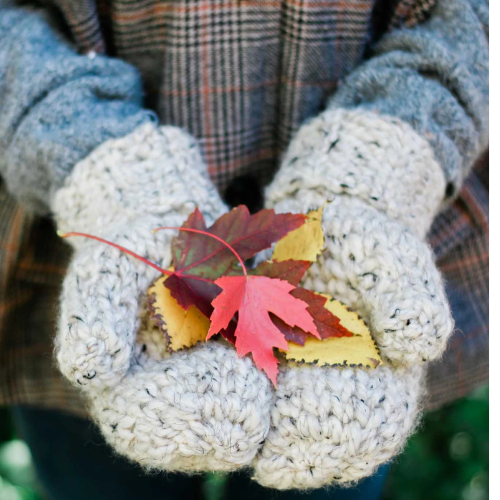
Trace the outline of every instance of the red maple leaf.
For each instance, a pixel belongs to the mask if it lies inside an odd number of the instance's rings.
[[[175,273],[163,282],[178,303],[186,310],[193,305],[209,316],[211,311],[211,303],[221,290],[213,281],[227,273],[238,263],[236,253],[244,260],[248,259],[267,248],[293,230],[301,226],[307,220],[304,214],[277,214],[272,210],[262,210],[251,216],[246,206],[240,205],[217,219],[211,227],[207,228],[203,215],[197,208],[183,225],[180,234],[172,240],[172,256]],[[233,251],[229,249],[228,245],[232,246]]]
[[[271,320],[270,313],[281,319],[291,326],[296,326],[320,339],[319,334],[305,302],[292,296],[290,292],[296,288],[288,282],[263,276],[226,276],[216,280],[216,284],[223,290],[212,302],[214,310],[211,316],[211,325],[207,336],[207,340],[227,327],[234,316],[238,312],[238,321],[235,333],[236,339],[235,346],[240,357],[251,353],[255,364],[265,372],[275,385],[277,384],[278,362],[273,352],[274,346],[283,350],[288,350],[288,343],[283,335]]]
[[[308,304],[307,310],[313,318],[321,339],[333,337],[352,336],[352,333],[340,324],[340,319],[323,306],[327,303],[327,298],[321,295],[310,291],[301,287],[297,287],[290,293],[295,297],[302,300]],[[268,261],[262,263],[249,273],[253,274],[286,280],[292,284],[297,286],[312,263],[308,261],[284,260],[286,261]],[[276,316],[271,314],[271,319],[287,340],[304,346],[308,334],[298,326],[291,326]]]

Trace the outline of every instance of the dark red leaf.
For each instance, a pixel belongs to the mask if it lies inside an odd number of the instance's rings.
[[[297,286],[300,282],[312,263],[311,261],[293,260],[287,260],[283,261],[265,261],[260,264],[254,269],[249,272],[253,275],[257,275],[266,276],[272,278],[285,280],[294,285]]]
[[[233,319],[229,324],[227,328],[220,331],[221,336],[226,340],[232,344],[235,345],[236,341],[236,337],[235,334],[237,325],[237,321]]]
[[[204,282],[189,280],[191,276],[213,281],[227,273],[237,262],[235,255],[222,243],[206,235],[180,231],[179,235],[172,240],[172,252],[173,264],[176,274],[176,279],[168,279],[164,282],[176,300],[185,308],[195,304],[200,310],[208,308],[201,303],[211,301],[220,290],[209,286],[205,286]],[[239,206],[219,218],[211,227],[207,228],[202,214],[197,208],[181,227],[205,231],[226,241],[245,260],[267,248],[293,230],[301,226],[306,221],[306,216],[301,214],[277,214],[272,210],[263,210],[251,216],[246,206]]]
[[[351,332],[341,325],[340,319],[324,307],[328,298],[301,287],[298,287],[290,293],[294,296],[302,300],[308,304],[308,311],[313,318],[321,338],[324,339],[332,337],[349,337],[353,335]]]
[[[274,324],[285,337],[287,341],[296,343],[303,346],[308,336],[307,332],[306,332],[297,326],[292,327],[276,316],[271,313],[271,319]]]
[[[214,283],[201,281],[188,277],[180,277],[175,274],[166,278],[163,283],[170,291],[175,300],[186,310],[195,305],[205,316],[210,317],[213,310],[211,303],[222,290]]]

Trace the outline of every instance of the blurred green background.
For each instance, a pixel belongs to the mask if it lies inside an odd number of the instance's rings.
[[[418,433],[411,438],[404,452],[394,461],[382,500],[488,500],[488,476],[489,396],[488,387],[486,386],[451,405],[426,415]],[[43,500],[36,492],[36,479],[28,449],[15,433],[8,411],[0,408],[0,500]],[[218,493],[223,486],[223,477],[212,475],[206,485],[207,500],[218,500]]]

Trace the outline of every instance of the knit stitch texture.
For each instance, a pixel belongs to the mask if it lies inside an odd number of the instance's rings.
[[[334,483],[348,484],[373,474],[379,465],[388,461],[401,450],[418,421],[419,400],[422,390],[422,367],[395,370],[389,367],[380,367],[374,370],[304,366],[298,367],[290,366],[280,372],[276,401],[271,417],[271,429],[262,450],[254,461],[255,473],[254,478],[263,486],[280,489],[306,489],[317,488]]]

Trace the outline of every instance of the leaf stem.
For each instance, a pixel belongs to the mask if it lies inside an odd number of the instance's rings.
[[[158,266],[147,259],[128,249],[122,246],[99,237],[85,233],[75,232],[69,232],[65,233],[58,233],[61,238],[66,238],[74,236],[78,236],[87,238],[92,239],[111,246],[134,257],[165,275],[172,275],[177,273],[170,271],[166,270]]]
[[[153,234],[154,233],[161,230],[176,230],[204,235],[212,238],[218,241],[224,245],[235,255],[242,267],[243,272],[245,277],[248,277],[246,267],[243,260],[237,252],[231,245],[221,238],[215,235],[205,231],[190,228],[178,227],[163,226],[153,230]]]
[[[95,240],[113,247],[139,260],[149,266],[155,269],[165,275],[169,276],[174,275],[181,276],[196,280],[211,283],[215,283],[211,280],[200,277],[188,275],[184,275],[178,272],[166,270],[155,264],[147,259],[128,249],[120,245],[96,236],[90,234],[77,232],[68,232],[66,233],[58,232],[58,235],[62,238],[66,238],[74,236],[84,237],[90,239]]]

